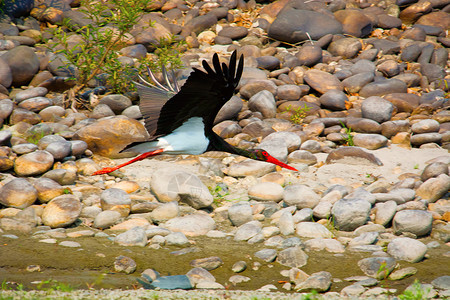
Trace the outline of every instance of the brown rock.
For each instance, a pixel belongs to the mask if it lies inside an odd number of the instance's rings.
[[[432,9],[432,4],[428,1],[425,1],[421,2],[415,3],[407,7],[403,10],[400,12],[399,17],[405,25],[412,24],[425,14],[429,13]]]
[[[334,89],[342,91],[343,89],[342,83],[334,76],[332,74],[322,71],[313,69],[306,72],[304,78],[305,81],[314,89],[323,94],[328,91]]]
[[[44,150],[38,150],[31,153],[26,154],[19,157],[15,160],[14,167],[14,171],[20,176],[30,176],[42,174],[49,170],[52,166],[54,161],[53,156],[48,152]]]
[[[340,10],[334,13],[334,15],[339,22],[343,24],[343,29],[344,33],[352,36],[359,37],[363,37],[371,33],[372,27],[372,22],[365,14],[358,10],[346,9],[348,10]]]
[[[409,148],[411,147],[410,138],[411,140],[411,134],[407,132],[400,132],[396,134],[391,139],[391,140],[393,144],[397,144],[402,147]]]
[[[397,107],[397,111],[400,112],[407,112],[411,113],[413,110],[419,106],[420,98],[420,97],[414,94],[408,93],[392,93],[390,94],[384,95],[383,98],[389,101]]]
[[[124,147],[133,142],[142,141],[146,140],[148,138],[148,134],[143,125],[139,121],[122,117],[112,117],[114,118],[104,119],[82,128],[75,132],[73,139],[79,139],[84,141],[88,144],[88,148],[96,154],[111,157],[119,157],[118,152],[122,150]]]
[[[81,212],[82,207],[80,202],[75,196],[71,195],[62,195],[57,197],[50,201],[44,209],[42,216],[42,220],[44,224],[53,228],[59,228],[67,226],[71,224],[76,221],[79,216]]]
[[[34,186],[38,192],[38,198],[41,203],[46,203],[58,196],[62,195],[66,192],[69,192],[69,190],[65,190],[62,186],[55,181],[51,179],[47,178],[43,178],[41,177],[34,182]]]
[[[0,204],[10,207],[25,208],[33,204],[37,198],[38,194],[37,190],[26,179],[20,178],[15,178],[7,183],[2,187],[0,189]]]
[[[326,160],[326,164],[332,163],[339,160],[345,160],[346,163],[357,164],[361,163],[363,161],[369,162],[369,163],[381,166],[383,163],[374,155],[360,148],[356,147],[341,147],[330,152]]]
[[[449,29],[450,27],[450,14],[446,12],[442,11],[435,11],[437,12],[432,12],[421,17],[420,18],[416,23],[417,24],[433,26],[442,28],[444,31]]]

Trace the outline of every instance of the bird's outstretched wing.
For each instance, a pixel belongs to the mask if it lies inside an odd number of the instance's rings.
[[[168,100],[169,94],[177,90],[174,84],[167,89],[161,87],[138,85],[138,91],[141,99],[140,108],[145,121],[145,126],[152,139],[169,134],[189,119],[193,117],[199,117],[203,118],[206,128],[212,128],[214,119],[220,109],[231,97],[240,80],[243,69],[243,60],[242,56],[237,61],[237,55],[236,50],[231,56],[228,66],[224,63],[220,64],[218,55],[214,54],[212,62],[213,68],[205,61],[201,62],[206,72],[195,68],[186,81],[186,82],[173,97]],[[165,74],[165,81],[169,79]]]

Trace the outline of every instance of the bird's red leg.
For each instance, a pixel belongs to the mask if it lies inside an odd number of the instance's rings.
[[[142,160],[146,158],[160,154],[165,150],[163,149],[157,149],[159,150],[149,151],[151,152],[146,152],[133,159],[129,161],[114,167],[106,167],[95,172],[91,175],[97,175],[106,174],[114,171],[125,166],[135,162],[138,161]]]

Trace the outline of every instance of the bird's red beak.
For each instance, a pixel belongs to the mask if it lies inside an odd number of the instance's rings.
[[[290,170],[297,171],[298,173],[298,170],[278,160],[272,156],[269,155],[267,158],[266,162],[268,162],[279,166]]]

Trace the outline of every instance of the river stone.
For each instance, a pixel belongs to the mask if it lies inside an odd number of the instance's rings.
[[[397,109],[398,112],[408,112],[410,113],[419,106],[420,98],[420,97],[414,94],[400,93],[391,93],[393,94],[388,94],[384,96],[384,100],[385,99],[389,101],[393,104],[394,104]]]
[[[138,246],[145,247],[147,243],[147,236],[144,228],[140,227],[134,227],[120,234],[115,237],[114,242],[120,245],[125,246]]]
[[[38,150],[33,152],[23,155],[19,157],[15,160],[14,169],[17,175],[22,176],[32,176],[41,174],[46,172],[52,167],[54,160],[53,156],[49,152],[42,150]]]
[[[300,99],[301,95],[302,97],[304,93],[304,91],[300,86],[291,84],[286,84],[278,87],[277,92],[277,98],[281,100],[295,101]]]
[[[296,229],[296,234],[300,236],[300,237],[313,238],[332,238],[333,236],[331,232],[323,225],[318,223],[310,222],[301,222],[297,224]]]
[[[314,11],[297,9],[289,7],[282,10],[277,16],[269,28],[268,33],[269,37],[282,41],[294,44],[308,39],[307,32],[313,40],[317,40],[328,34],[338,34],[342,33],[342,26],[338,21],[326,14]]]
[[[95,106],[90,115],[90,117],[95,119],[99,119],[107,117],[111,117],[115,116],[115,114],[109,106],[105,104],[99,104]]]
[[[412,145],[417,146],[418,146],[429,143],[440,143],[442,140],[442,135],[439,133],[434,132],[432,133],[428,133],[416,134],[412,135],[410,141]]]
[[[21,208],[25,208],[33,204],[36,200],[38,196],[38,192],[34,186],[25,179],[21,178],[16,178],[3,185],[0,189],[0,204],[9,207]]]
[[[358,261],[358,265],[363,272],[368,276],[381,280],[387,278],[394,269],[396,265],[396,259],[389,257],[368,257],[370,258],[365,258]]]
[[[388,121],[381,124],[381,134],[388,138],[390,138],[394,136],[400,132],[408,132],[410,127],[409,122],[406,120],[397,120],[393,121]]]
[[[49,134],[51,135],[46,135],[39,139],[38,146],[40,150],[42,150],[46,148],[50,143],[55,142],[65,142],[66,140],[65,138],[59,135]]]
[[[46,203],[58,196],[62,195],[66,192],[69,191],[53,180],[48,178],[44,178],[42,177],[38,179],[32,183],[38,192],[38,198],[41,203]]]
[[[36,88],[31,88],[21,91],[16,94],[15,93],[14,100],[17,102],[15,103],[19,103],[27,99],[37,97],[44,97],[48,92],[48,90],[44,87],[34,87]]]
[[[181,232],[172,232],[165,237],[165,240],[167,245],[178,246],[184,246],[189,244],[189,241],[185,234]]]
[[[373,120],[369,119],[361,118],[347,118],[346,127],[356,132],[367,133],[380,133],[381,131],[381,125],[377,122]]]
[[[280,61],[277,57],[273,56],[269,56],[265,55],[265,56],[256,57],[256,60],[258,68],[268,70],[270,71],[277,70],[280,68]]]
[[[71,195],[62,195],[52,199],[46,206],[43,211],[42,216],[42,221],[44,225],[49,226],[53,228],[59,228],[68,226],[75,222],[78,218],[81,212],[82,207],[80,202],[75,196]]]
[[[131,101],[128,97],[118,94],[111,94],[104,97],[100,100],[99,104],[104,104],[108,105],[115,114],[119,114],[124,110],[132,105]]]
[[[421,261],[424,257],[427,251],[426,245],[419,241],[411,238],[406,237],[394,238],[388,245],[387,250],[388,254],[400,260],[404,260],[409,262],[414,263]]]
[[[131,205],[131,201],[130,197],[126,192],[121,189],[114,188],[110,188],[103,191],[100,197],[100,203],[103,210],[109,210],[118,211],[122,217],[126,217],[130,213]]]
[[[33,112],[20,108],[15,108],[12,112],[10,116],[10,123],[13,125],[23,122],[28,123],[32,125],[39,123],[41,119],[39,115]]]
[[[348,244],[349,247],[351,247],[363,245],[369,245],[373,244],[377,241],[379,234],[378,232],[367,232],[363,233],[351,240]]]
[[[2,55],[2,60],[6,62],[9,66],[11,70],[12,76],[12,85],[17,86],[26,85],[33,77],[39,69],[39,60],[37,56],[32,48],[27,46],[18,46],[8,51]]]
[[[304,65],[308,67],[311,67],[322,61],[322,50],[320,46],[314,45],[304,45],[295,55],[298,59],[301,65]]]
[[[334,13],[334,15],[338,21],[342,23],[343,27],[343,31],[344,33],[358,38],[363,37],[369,35],[372,30],[372,23],[370,19],[362,12],[358,10],[347,9],[345,10],[339,10]]]
[[[132,258],[125,256],[121,255],[117,257],[116,256],[114,263],[114,270],[117,272],[122,272],[128,274],[134,273],[137,267],[136,263]]]
[[[195,174],[179,170],[179,168],[173,168],[169,167],[163,169],[158,172],[153,174],[150,183],[151,190],[156,196],[160,202],[168,202],[172,201],[183,202],[191,206],[196,209],[207,207],[212,204],[213,198],[208,189],[203,183]]]
[[[42,177],[49,178],[55,181],[61,185],[69,185],[74,184],[75,181],[77,177],[76,170],[58,169],[53,169],[43,174]]]
[[[280,230],[281,234],[286,235],[284,236],[290,235],[295,233],[295,226],[294,221],[292,215],[289,211],[284,211],[278,221],[278,226]]]
[[[320,97],[319,100],[321,104],[324,108],[329,109],[334,111],[338,111],[345,110],[346,108],[346,101],[348,101],[346,94],[339,90],[329,90]]]
[[[419,187],[416,191],[417,196],[421,197],[429,202],[435,202],[446,194],[450,188],[450,177],[445,174],[441,174],[435,178],[431,178],[424,182]]]
[[[214,123],[215,124],[217,124],[223,121],[233,119],[237,117],[243,106],[243,102],[239,97],[235,96],[232,96],[230,100],[225,103],[219,111],[215,118]]]
[[[260,145],[264,142],[273,141],[280,143],[285,143],[288,151],[289,153],[298,149],[301,143],[301,138],[297,134],[293,132],[283,131],[278,131],[268,135],[262,140]],[[265,150],[269,151],[269,148]],[[274,154],[271,155],[275,156]],[[285,161],[285,159],[282,160]]]
[[[416,134],[429,133],[434,132],[438,132],[440,127],[440,125],[438,121],[431,119],[425,119],[427,120],[422,120],[416,123],[415,123],[411,126],[411,130]]]
[[[350,93],[356,93],[360,91],[362,87],[371,82],[374,78],[374,73],[372,72],[361,72],[349,77],[348,77],[342,81],[342,84],[345,90]]]
[[[212,257],[201,258],[192,260],[190,263],[191,266],[195,268],[202,268],[208,271],[210,271],[216,269],[221,266],[223,262],[221,258],[216,256],[212,256]]]
[[[195,17],[184,24],[183,29],[181,33],[182,36],[187,36],[191,34],[191,32],[198,34],[203,31],[209,28],[215,24],[216,24],[218,19],[216,15],[212,13],[207,13],[207,14]]]
[[[232,165],[226,170],[223,172],[229,176],[236,177],[242,177],[251,176],[260,177],[274,171],[276,166],[273,164],[260,161],[256,161],[251,159],[248,159],[241,162]]]
[[[374,155],[358,147],[351,147],[341,147],[330,152],[327,157],[326,162],[328,164],[336,162],[342,161],[342,163],[358,164],[374,164],[380,166],[384,164]]]
[[[76,140],[82,140],[86,142],[90,150],[97,154],[104,156],[114,156],[129,144],[133,142],[144,141],[148,136],[144,126],[139,121],[127,118],[123,116],[118,116],[116,117],[102,119],[92,124],[83,127],[75,132],[73,139]]]
[[[177,217],[179,214],[180,208],[179,210],[178,202],[174,201],[169,202],[161,204],[154,209],[153,210],[150,214],[152,221],[158,224],[159,223],[164,222],[173,218]]]
[[[404,232],[412,233],[419,237],[427,235],[431,232],[433,218],[431,213],[427,211],[415,210],[404,210],[396,213],[393,220],[393,229],[395,234],[399,235]]]
[[[196,285],[200,282],[204,281],[215,282],[216,280],[213,275],[204,268],[200,267],[194,267],[194,268],[187,272],[186,274],[189,278],[191,282],[191,283]]]
[[[439,289],[450,290],[450,277],[449,275],[446,275],[438,277],[431,282],[431,283],[434,287]]]
[[[342,83],[333,75],[329,73],[320,70],[313,69],[306,71],[304,78],[305,82],[314,89],[322,94],[323,94],[330,90],[337,90],[342,91],[343,89]]]
[[[413,275],[417,273],[418,269],[413,267],[405,267],[407,268],[400,269],[393,272],[389,275],[389,280],[400,280]]]
[[[277,256],[277,251],[273,249],[263,249],[254,253],[254,256],[264,261],[269,263],[274,261]]]
[[[170,230],[176,232],[181,232],[187,236],[197,236],[204,235],[211,230],[215,229],[215,221],[209,216],[205,214],[200,214],[196,214],[186,215],[187,216],[173,218],[164,223],[162,227]]]
[[[254,95],[249,99],[248,104],[249,109],[253,111],[257,111],[261,112],[264,118],[271,118],[275,117],[276,113],[276,109],[275,100],[273,94],[266,90],[262,90]]]
[[[288,163],[303,163],[309,165],[313,165],[317,163],[317,157],[313,154],[308,151],[304,150],[298,150],[291,152],[288,157],[287,160]]]
[[[372,96],[363,101],[361,106],[361,110],[363,118],[371,119],[379,123],[382,123],[391,119],[393,110],[393,106],[392,103],[380,97]]]
[[[331,215],[332,203],[327,201],[321,201],[314,207],[313,212],[313,216],[318,219],[328,219],[330,216]]]
[[[248,222],[252,221],[253,217],[252,209],[250,205],[247,203],[234,203],[228,210],[228,217],[233,225],[238,227]]]
[[[397,203],[394,201],[386,201],[388,202],[381,203],[377,203],[376,206],[376,212],[375,221],[373,221],[377,224],[380,224],[384,226],[388,224],[392,219],[394,216],[396,212],[397,207]]]
[[[249,79],[251,80],[241,82],[242,87],[240,89],[240,95],[245,99],[249,99],[254,96],[260,92],[265,91],[267,91],[273,95],[277,95],[277,87],[273,81],[265,79]]]
[[[18,107],[34,112],[38,112],[52,105],[53,105],[53,101],[51,99],[44,97],[36,97],[28,99],[27,99],[23,101],[18,104]]]
[[[386,146],[388,142],[388,140],[385,136],[378,134],[358,134],[353,137],[353,141],[355,146],[365,148],[371,150],[375,150]]]
[[[341,199],[334,204],[332,209],[332,213],[335,227],[343,231],[351,231],[365,224],[368,220],[371,207],[371,205],[368,201],[361,199]]]
[[[45,151],[46,151],[53,155],[54,159],[56,160],[60,160],[70,155],[71,151],[72,144],[68,141],[63,141],[59,142],[53,142],[48,145],[45,149]]]
[[[320,272],[314,273],[309,276],[306,280],[298,284],[294,287],[294,290],[298,292],[306,292],[310,291],[325,292],[329,290],[331,286],[332,280],[332,274],[326,271],[322,271]]]
[[[121,215],[118,211],[110,210],[105,210],[97,214],[97,215],[94,220],[94,224],[93,225],[95,228],[104,229],[108,228],[115,224],[122,217]]]
[[[299,247],[291,247],[286,249],[279,252],[276,261],[282,265],[287,267],[296,268],[300,268],[307,264],[308,255]]]
[[[299,209],[306,208],[314,208],[318,204],[320,200],[320,196],[315,193],[309,186],[296,184],[294,185],[288,185],[284,190],[282,195],[283,201],[287,206],[295,206]]]
[[[373,96],[382,96],[387,94],[396,93],[407,93],[407,84],[402,81],[398,79],[390,78],[392,79],[381,79],[368,84],[363,87],[360,91],[360,96],[367,98]]]
[[[254,237],[259,234],[261,234],[261,226],[259,222],[251,221],[240,226],[236,232],[234,238],[235,241],[246,241]]]
[[[279,184],[271,182],[261,182],[249,188],[248,192],[248,196],[252,199],[259,201],[271,201],[278,202],[282,200],[283,198],[283,189]]]
[[[6,119],[10,116],[13,111],[14,107],[14,103],[9,99],[3,99],[1,100],[0,101],[0,119]],[[3,132],[6,130],[4,129],[1,131]],[[1,58],[0,60],[1,62]]]
[[[321,145],[318,141],[314,140],[308,140],[303,143],[302,144],[300,148],[301,150],[305,150],[310,152],[313,153],[319,153],[322,149]]]
[[[448,164],[447,164],[443,162],[435,162],[426,166],[423,171],[421,175],[421,180],[425,182],[427,180],[434,177],[438,177],[439,175],[444,174],[448,175],[449,171],[449,169]]]
[[[361,51],[362,47],[361,41],[355,38],[342,38],[335,41],[331,42],[327,49],[332,55],[350,59],[356,57],[359,52]]]
[[[0,84],[6,88],[8,88],[10,87],[12,83],[13,77],[11,70],[8,64],[2,59],[0,59]],[[1,117],[1,113],[0,115]]]

